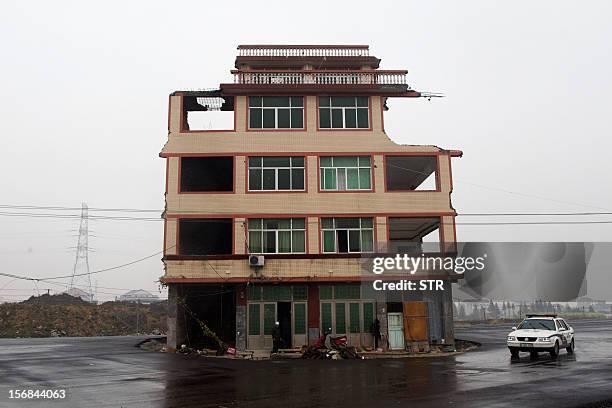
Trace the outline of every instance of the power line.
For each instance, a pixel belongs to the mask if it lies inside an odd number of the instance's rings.
[[[77,214],[63,214],[43,213],[21,212],[0,212],[0,216],[15,217],[42,218],[69,219],[79,219],[81,215]],[[121,221],[126,220],[130,221],[134,220],[141,221],[163,221],[163,218],[145,217],[112,216],[106,216],[90,215],[89,218],[91,220],[114,220]]]
[[[603,215],[612,215],[612,212],[574,212],[570,213],[458,213],[457,216],[476,216],[480,217],[493,216],[580,216]]]
[[[52,277],[38,278],[17,275],[0,272],[0,276],[4,276],[13,278],[17,279],[35,281],[46,281],[51,280],[71,278],[74,276],[80,276],[96,274],[118,269],[135,264],[162,254],[165,251],[163,250],[139,259],[123,264],[99,270],[93,271],[86,273],[66,275]],[[174,246],[167,247],[166,250],[173,248]]]
[[[469,182],[462,180],[454,178],[453,180],[457,182],[474,186],[485,189],[502,192],[508,194],[516,195],[525,197],[554,202],[576,206],[591,208],[610,211],[610,209],[602,207],[562,200],[531,194],[518,192],[490,186]],[[423,175],[429,176],[433,173],[422,172],[417,170],[406,168],[389,163],[387,163],[387,166]]]
[[[574,225],[597,224],[612,224],[612,221],[542,221],[524,222],[520,222],[470,222],[465,223],[459,222],[455,225]]]
[[[18,205],[0,204],[0,208],[17,209],[40,210],[38,209],[47,210],[72,211],[78,211],[82,209],[79,207],[47,206],[23,205]],[[142,213],[146,212],[155,213],[161,213],[163,210],[153,209],[144,209],[122,208],[108,208],[90,207],[89,209],[90,211],[113,212],[127,212]]]

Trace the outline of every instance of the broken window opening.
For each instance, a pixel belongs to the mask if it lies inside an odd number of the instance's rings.
[[[234,157],[219,157],[215,156],[213,157],[181,157],[180,164],[180,192],[232,192],[234,189]]]
[[[407,253],[411,254],[432,253],[440,252],[440,234],[439,236],[440,221],[440,217],[392,217],[388,219],[388,229],[389,233],[388,240],[388,252],[393,253]]]
[[[229,218],[212,219],[198,218],[183,218],[179,220],[179,255],[228,255],[232,254],[233,240],[233,220]]]
[[[438,185],[437,156],[385,156],[386,168],[385,167],[386,187],[388,191],[429,191],[438,189]]]
[[[201,96],[195,95],[187,95],[183,97],[183,129],[187,131],[210,130],[235,130],[234,113],[234,96],[219,96],[205,95]]]

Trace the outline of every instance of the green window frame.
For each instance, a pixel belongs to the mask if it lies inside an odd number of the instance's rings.
[[[305,218],[284,218],[276,219],[258,218],[248,219],[248,248],[250,253],[274,254],[275,253],[305,253],[306,227],[305,222]]]
[[[374,321],[374,304],[370,302],[364,302],[363,305],[363,328],[364,332],[369,332],[372,324]]]
[[[368,190],[372,190],[372,156],[322,156],[319,160],[320,189],[326,191]]]
[[[321,233],[322,253],[362,253],[373,252],[374,244],[374,233],[373,218],[363,217],[359,218],[321,218]]]
[[[361,284],[353,284],[347,285],[339,284],[334,286],[334,299],[346,300],[349,299],[361,299]]]
[[[266,303],[268,304],[264,304],[264,335],[271,335],[275,324],[276,318],[276,304],[272,304]]]
[[[335,334],[347,334],[346,327],[346,304],[341,302],[339,303],[335,303]]]
[[[369,121],[370,111],[369,97],[364,97],[322,96],[318,98],[319,114],[319,129],[326,129],[341,128],[348,129],[355,128],[364,129],[368,129],[370,125]]]
[[[261,331],[260,330],[260,303],[253,303],[249,304],[248,311],[248,321],[249,319],[248,335],[260,335]]]
[[[360,322],[360,303],[349,303],[349,329],[350,333],[361,333]],[[364,329],[365,332],[365,326]]]
[[[333,299],[333,286],[329,285],[323,285],[319,286],[319,298],[323,300],[326,300]]]
[[[294,303],[294,334],[299,335],[306,334],[306,303]]]
[[[332,328],[332,304],[330,303],[324,302],[326,303],[321,303],[321,333],[323,333],[327,330],[331,328]]]
[[[308,298],[308,288],[305,286],[293,286],[292,289],[293,300],[296,301],[303,300],[307,300]]]
[[[305,156],[250,156],[248,159],[248,191],[305,191]]]
[[[249,129],[304,129],[304,96],[249,96]]]

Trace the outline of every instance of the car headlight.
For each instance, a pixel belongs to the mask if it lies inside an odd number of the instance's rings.
[[[517,339],[513,336],[508,336],[507,339],[507,341],[514,341]]]
[[[540,337],[539,336],[538,341],[543,342],[550,342],[551,340],[550,338],[546,337]]]

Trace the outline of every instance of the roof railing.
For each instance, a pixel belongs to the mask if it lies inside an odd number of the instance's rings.
[[[245,57],[335,57],[369,57],[369,46],[277,46],[257,46],[243,45],[238,47],[238,56]]]
[[[232,71],[234,78],[234,83],[239,84],[280,85],[308,84],[323,85],[407,85],[406,75],[408,71]]]

